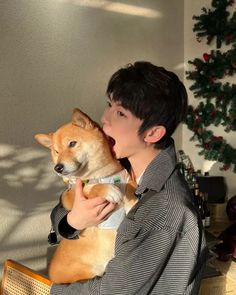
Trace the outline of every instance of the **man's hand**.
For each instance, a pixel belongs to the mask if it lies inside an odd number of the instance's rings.
[[[86,199],[83,193],[82,183],[79,178],[76,183],[75,192],[75,197],[72,209],[67,216],[67,221],[69,225],[78,230],[82,230],[88,227],[97,225],[102,222],[106,218],[109,213],[115,209],[116,205],[107,201],[107,200],[101,197],[98,197],[90,199]]]

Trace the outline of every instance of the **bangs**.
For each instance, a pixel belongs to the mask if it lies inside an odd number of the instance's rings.
[[[106,93],[111,100],[115,102],[120,102],[121,106],[128,110],[135,115],[138,119],[144,120],[150,114],[155,98],[150,94],[147,98],[147,90],[145,85],[140,81],[130,81],[129,79],[127,83],[124,76],[121,80],[120,76],[119,78],[111,80],[108,86]]]

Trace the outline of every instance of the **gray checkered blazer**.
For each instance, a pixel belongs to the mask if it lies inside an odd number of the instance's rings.
[[[108,264],[104,275],[83,283],[75,283],[68,285],[53,285],[51,289],[51,295],[129,295],[177,295],[198,294],[202,273],[208,253],[202,227],[201,220],[195,208],[192,196],[185,181],[176,168],[176,157],[173,143],[158,155],[147,168],[135,193],[140,199],[125,218],[118,229],[115,250],[115,256]],[[55,219],[56,226],[66,212],[59,209]]]

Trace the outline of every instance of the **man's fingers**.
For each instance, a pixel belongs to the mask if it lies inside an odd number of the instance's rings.
[[[76,182],[75,197],[75,201],[78,205],[81,202],[86,201],[87,207],[92,209],[93,208],[95,215],[97,215],[97,219],[100,220],[102,220],[107,217],[106,216],[114,210],[117,204],[111,203],[104,198],[102,197],[96,197],[91,199],[87,199],[84,195],[83,190],[83,185],[81,180],[79,179],[78,178]]]
[[[98,217],[101,221],[105,219],[107,216],[109,214],[115,209],[117,204],[112,203],[108,203],[101,211],[98,216]]]
[[[88,201],[91,207],[95,207],[103,205],[105,206],[109,203],[105,198],[101,197],[94,197],[96,198],[88,199]]]
[[[79,199],[81,200],[79,201],[85,200],[88,202],[86,203],[92,207],[95,207],[103,204],[107,204],[108,202],[105,198],[101,197],[96,197],[91,199],[87,199],[84,195],[83,190],[83,184],[81,180],[79,179],[78,178],[76,182],[76,186],[75,193],[77,201]]]

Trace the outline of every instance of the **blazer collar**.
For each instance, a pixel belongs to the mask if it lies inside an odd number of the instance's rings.
[[[157,192],[159,192],[165,184],[167,180],[170,176],[174,170],[176,165],[176,155],[174,143],[173,139],[172,138],[170,145],[166,148],[162,150],[161,151],[151,162],[146,169],[143,175],[140,183],[136,190],[135,195],[139,198],[141,197],[143,193],[147,192],[149,190],[153,190]]]

